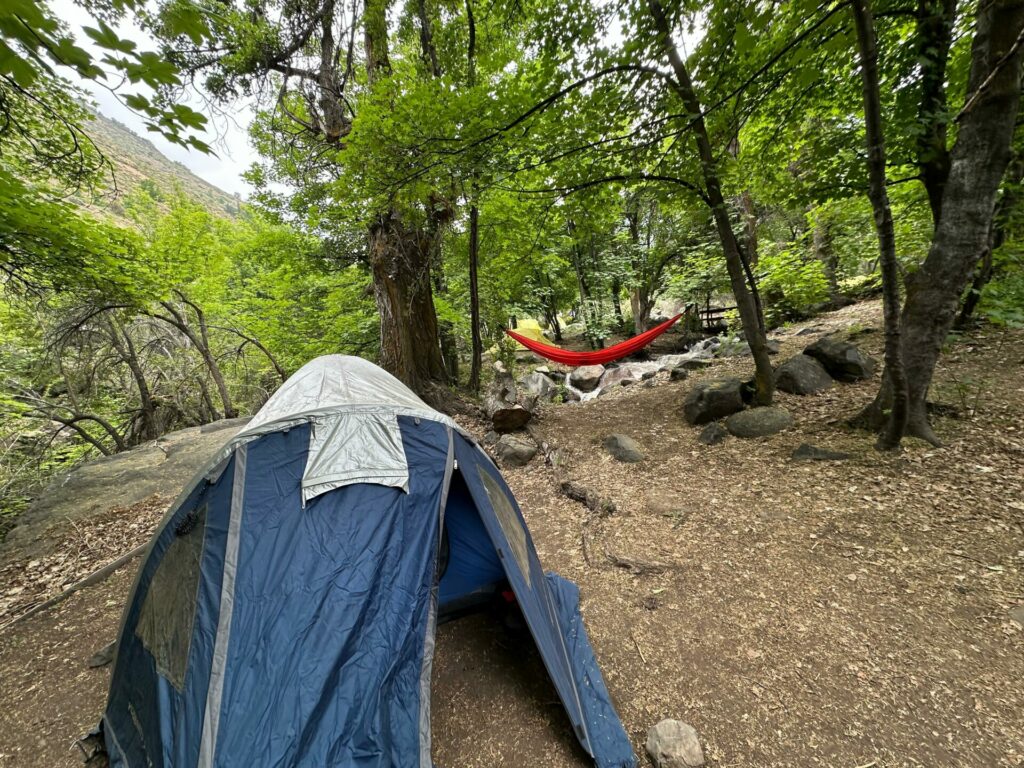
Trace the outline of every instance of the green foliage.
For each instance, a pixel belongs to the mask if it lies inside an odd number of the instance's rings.
[[[993,270],[996,277],[983,288],[978,310],[979,314],[994,324],[1019,328],[1024,327],[1024,249],[1020,241],[1010,241],[993,253]]]
[[[766,321],[773,325],[805,316],[829,298],[829,289],[821,261],[811,258],[802,243],[793,247],[763,250],[757,268],[761,276],[760,283],[762,297],[766,305]]]
[[[129,13],[144,19],[143,5],[132,0],[103,0],[89,5],[96,17],[96,26],[86,26],[83,31],[104,53],[99,59],[80,46],[44,0],[6,0],[0,9],[0,106],[7,107],[6,101],[14,94],[25,96],[49,110],[48,100],[61,70],[70,70],[83,79],[108,84],[123,80],[132,85],[145,85],[151,96],[140,90],[123,91],[124,101],[146,121],[148,130],[160,133],[167,141],[209,152],[209,146],[195,135],[206,125],[205,116],[174,100],[174,90],[182,84],[177,67],[159,52],[139,50],[135,41],[121,37],[104,16],[119,19]],[[177,19],[177,29],[200,43],[209,32],[197,7],[190,3],[180,3],[171,18]]]

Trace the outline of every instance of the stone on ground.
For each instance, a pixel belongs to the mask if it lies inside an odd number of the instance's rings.
[[[524,427],[532,417],[538,396],[525,391],[521,392],[510,374],[501,367],[496,365],[496,376],[485,398],[484,411],[494,430],[500,433],[511,432]]]
[[[767,406],[752,409],[733,414],[725,422],[726,427],[733,436],[744,438],[751,438],[771,435],[780,432],[793,424],[793,417],[784,409],[774,406]]]
[[[706,763],[696,730],[688,724],[677,720],[666,719],[651,727],[647,734],[646,749],[651,758],[655,768],[698,768]]]
[[[1010,619],[1018,624],[1022,628],[1024,628],[1024,604],[1016,606],[1009,611],[1009,615]]]
[[[588,392],[592,391],[597,387],[600,380],[605,371],[604,366],[599,365],[577,367],[569,376],[569,383],[576,388],[583,392]]]
[[[495,450],[501,464],[505,467],[522,467],[529,463],[537,453],[538,447],[533,441],[525,437],[511,434],[504,434],[496,443]]]
[[[677,381],[687,379],[689,373],[688,368],[684,365],[680,365],[671,369],[670,374],[670,381]]]
[[[626,385],[634,383],[640,376],[636,369],[628,364],[624,364],[616,367],[607,369],[600,379],[599,384],[600,388],[603,389],[619,384]]]
[[[707,445],[715,445],[720,443],[728,437],[729,433],[719,422],[711,422],[704,427],[697,438],[698,442]]]
[[[798,354],[788,360],[775,370],[775,383],[777,388],[784,392],[800,395],[814,394],[830,388],[833,384],[833,380],[824,367],[817,359],[804,354]]]
[[[638,444],[630,437],[626,435],[617,433],[609,435],[604,439],[604,447],[616,460],[627,463],[636,463],[643,460],[644,455]]]
[[[704,358],[692,358],[690,359],[684,360],[677,366],[687,370],[703,370],[709,367],[713,364],[712,360]]]
[[[846,453],[828,450],[808,443],[803,443],[791,453],[791,458],[795,460],[810,461],[844,460],[850,458],[850,455]]]
[[[520,387],[531,395],[535,395],[539,400],[550,402],[558,395],[558,386],[549,376],[541,372],[535,372],[522,379],[519,383]]]
[[[873,375],[876,367],[876,361],[863,353],[853,344],[831,337],[823,337],[806,348],[803,353],[818,360],[832,377],[843,382],[852,382],[869,378]]]
[[[744,406],[743,398],[741,392],[742,382],[735,378],[723,378],[700,383],[693,388],[686,396],[683,407],[685,420],[692,425],[704,424],[730,415],[742,410]]]

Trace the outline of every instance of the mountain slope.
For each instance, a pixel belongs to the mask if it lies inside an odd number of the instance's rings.
[[[117,121],[96,113],[93,120],[83,127],[113,166],[116,189],[99,203],[115,216],[123,215],[123,198],[138,188],[145,187],[158,194],[169,194],[178,186],[187,197],[218,215],[234,216],[238,214],[242,201],[199,177],[182,164],[166,157],[149,141]]]

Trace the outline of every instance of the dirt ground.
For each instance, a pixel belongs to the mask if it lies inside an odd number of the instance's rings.
[[[680,383],[660,374],[651,384],[621,388],[588,403],[547,407],[536,430],[569,456],[560,476],[583,484],[615,502],[618,511],[603,519],[557,492],[556,471],[541,460],[505,473],[526,514],[543,563],[581,585],[585,621],[609,688],[643,765],[645,730],[663,717],[683,719],[698,729],[709,766],[880,768],[903,766],[1024,766],[1024,631],[1009,615],[1024,599],[1024,332],[981,329],[954,343],[941,364],[932,397],[956,409],[935,420],[944,448],[912,442],[897,457],[877,454],[868,435],[843,428],[842,420],[871,398],[878,381],[838,386],[818,397],[778,396],[796,419],[795,427],[774,437],[702,446],[680,414],[683,397],[696,380],[729,373],[749,375],[749,358],[726,359]],[[440,627],[433,688],[434,759],[440,768],[515,766],[586,767],[539,658],[479,615]],[[133,571],[130,567],[45,613],[0,632],[0,766],[77,765],[71,741],[95,722],[103,703],[109,669],[88,670],[85,660],[112,638]],[[842,329],[873,355],[880,354],[880,306],[869,302],[779,332],[779,363],[825,332]],[[600,446],[612,431],[630,434],[647,454],[640,465],[619,465]],[[843,462],[795,462],[789,455],[802,441],[852,454]],[[794,335],[809,325],[815,334]]]

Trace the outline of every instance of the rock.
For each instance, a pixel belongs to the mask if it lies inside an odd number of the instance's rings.
[[[531,395],[535,395],[539,400],[549,402],[555,399],[558,393],[558,387],[556,383],[544,373],[539,372],[535,372],[519,381],[520,387]]]
[[[486,433],[483,438],[483,443],[488,446],[493,445],[499,441],[500,435],[496,431],[492,430]]]
[[[649,370],[642,373],[641,378],[642,381],[647,381],[655,377],[658,371],[653,370]]]
[[[833,451],[821,448],[808,443],[803,443],[791,453],[791,458],[795,460],[813,461],[844,460],[850,458],[850,455],[846,453]]]
[[[103,667],[111,663],[114,657],[117,642],[113,641],[108,644],[92,655],[87,662],[87,667],[92,668],[98,668]]]
[[[774,406],[766,406],[752,409],[736,413],[726,419],[725,426],[732,435],[743,438],[749,438],[767,436],[781,431],[792,425],[793,421],[792,416],[784,409]]]
[[[775,355],[779,353],[780,349],[780,344],[777,340],[771,339],[767,339],[766,344],[767,350],[769,355]]]
[[[611,434],[605,438],[603,444],[605,449],[618,461],[628,463],[636,463],[643,460],[644,455],[638,444],[634,440],[628,436],[623,434]]]
[[[494,430],[500,433],[515,431],[525,426],[532,418],[537,399],[537,395],[521,395],[510,373],[499,369],[484,401],[484,410]]]
[[[1010,619],[1015,622],[1024,630],[1024,604],[1021,604],[1009,610],[1009,615]]]
[[[639,379],[639,376],[629,364],[607,369],[599,381],[599,386],[602,390],[620,383],[622,384],[631,383]]]
[[[742,382],[735,378],[723,378],[700,383],[687,394],[683,406],[684,416],[687,422],[695,425],[704,424],[735,413],[742,410],[744,406],[741,390]]]
[[[515,358],[517,362],[524,363],[541,363],[541,358],[532,351],[524,349],[517,349],[515,353]]]
[[[824,367],[817,359],[804,354],[800,354],[791,358],[777,368],[774,375],[776,387],[784,392],[800,395],[814,394],[830,388],[833,384],[833,380]]]
[[[728,339],[720,345],[716,351],[717,357],[729,357],[748,356],[752,354],[748,343],[737,338],[733,339]]]
[[[517,435],[505,434],[496,442],[495,451],[503,467],[522,467],[529,463],[538,452],[538,447],[531,440]]]
[[[563,402],[568,403],[577,402],[581,402],[581,397],[579,393],[574,390],[566,388],[562,392]]]
[[[698,436],[698,442],[705,445],[715,445],[720,443],[728,437],[729,433],[719,422],[711,422],[705,426]]]
[[[876,360],[864,354],[853,344],[831,337],[825,337],[808,346],[804,351],[804,354],[817,359],[833,378],[846,382],[851,382],[869,378],[873,375],[876,367]]]
[[[583,392],[589,392],[594,390],[598,385],[605,371],[604,366],[598,365],[577,367],[568,377],[569,384]]]
[[[51,550],[53,533],[82,523],[86,528],[90,519],[104,514],[113,506],[130,507],[157,493],[174,498],[181,489],[250,419],[242,418],[216,422],[199,427],[191,427],[164,435],[158,439],[117,454],[96,459],[55,476],[46,490],[38,493],[29,507],[16,518],[18,524],[9,531],[0,545],[0,562],[11,562],[16,559],[28,559]]]
[[[632,385],[636,383],[639,379],[626,378],[621,381],[621,386],[624,387]]]
[[[689,371],[684,365],[680,365],[671,369],[670,374],[670,381],[676,381],[685,380],[688,376]]]
[[[535,367],[534,371],[538,373],[542,373],[546,375],[550,375],[551,371],[547,365],[543,365]]]
[[[656,768],[698,768],[706,763],[696,730],[688,724],[677,720],[665,719],[649,729],[646,744],[646,749]]]
[[[546,374],[551,380],[559,384],[565,381],[566,375],[564,372],[555,370],[550,372]]]
[[[812,335],[821,331],[821,327],[817,326],[810,326],[808,327],[802,328],[793,333],[794,336],[801,336]]]
[[[681,362],[678,366],[687,370],[703,370],[713,365],[712,360],[704,358],[692,358]]]

